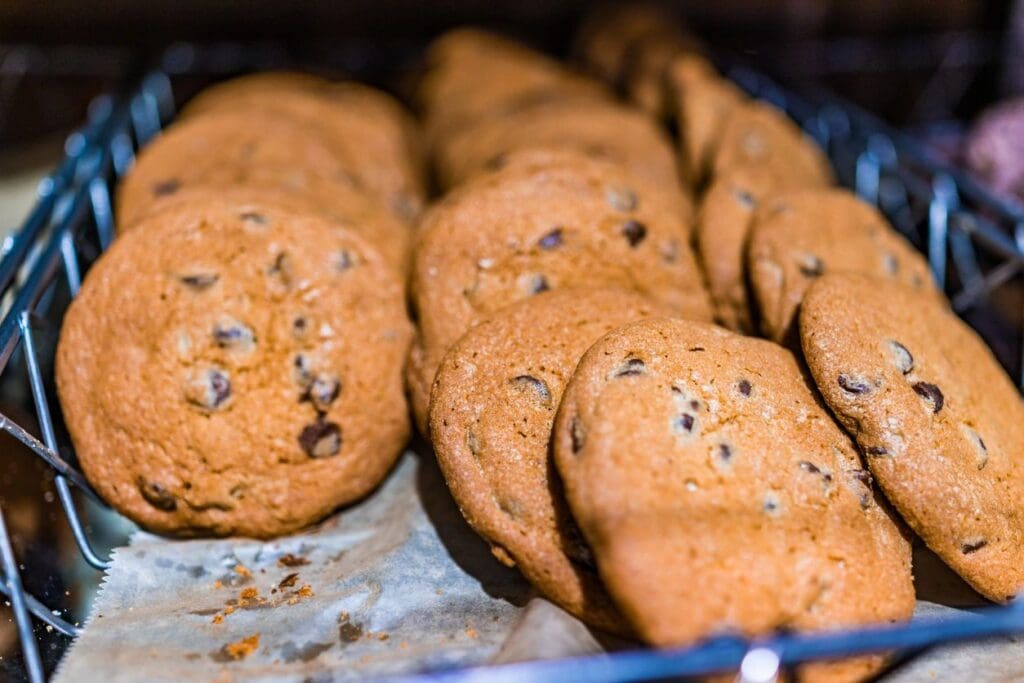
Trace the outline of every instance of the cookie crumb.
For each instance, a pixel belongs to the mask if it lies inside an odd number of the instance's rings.
[[[219,613],[215,614],[212,620],[213,625],[214,624],[219,624],[223,623],[224,615]]]
[[[223,587],[223,584],[221,580],[216,580],[213,585],[214,589],[219,589]]]
[[[240,576],[246,579],[251,579],[252,575],[251,571],[246,567],[240,563],[239,563],[234,566],[234,571]]]
[[[475,639],[478,638],[478,632],[472,627],[466,627],[465,632],[466,636],[471,639]]]
[[[287,575],[282,579],[278,585],[278,588],[282,589],[294,586],[297,582],[299,575],[296,571]]]
[[[381,633],[377,635],[379,641],[388,641],[390,637],[388,633]]]
[[[258,589],[254,587],[250,587],[242,590],[240,594],[240,600],[250,600],[258,598]]]
[[[297,595],[301,597],[310,597],[314,595],[313,591],[310,585],[306,584],[301,587],[297,592]]]
[[[224,646],[223,651],[230,658],[236,660],[240,660],[250,655],[257,650],[259,646],[260,634],[257,633],[250,636]]]

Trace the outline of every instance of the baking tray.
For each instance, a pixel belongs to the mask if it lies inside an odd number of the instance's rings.
[[[110,566],[103,551],[97,549],[81,510],[82,503],[102,504],[79,471],[57,407],[52,375],[53,345],[64,309],[77,292],[84,272],[113,239],[112,191],[131,166],[136,152],[174,118],[175,100],[170,74],[188,70],[194,56],[180,48],[169,52],[162,69],[146,74],[126,96],[102,96],[92,103],[85,126],[68,137],[61,165],[40,184],[37,204],[19,230],[0,247],[0,369],[7,389],[12,381],[31,397],[39,427],[38,435],[0,414],[0,426],[52,468],[57,494],[83,561],[99,572]],[[1007,371],[1021,383],[1024,324],[1024,206],[992,195],[961,171],[931,159],[916,144],[862,110],[825,92],[809,92],[798,96],[754,70],[736,65],[724,67],[729,77],[754,96],[769,101],[785,111],[826,149],[840,182],[883,211],[894,225],[926,254],[937,281],[944,287],[955,308],[987,341]],[[943,644],[1024,632],[1024,599],[1005,606],[984,608],[958,617],[916,618],[911,623],[813,634],[780,634],[752,641],[736,637],[719,637],[686,649],[654,651],[642,649],[592,657],[435,672],[406,679],[420,681],[506,680],[559,681],[640,681],[740,669],[746,680],[771,680],[780,669],[802,662],[884,650],[912,653]],[[25,589],[22,576],[31,576],[34,567],[21,565],[13,550],[4,515],[0,509],[0,589],[9,599],[17,625],[26,678],[34,683],[46,679],[38,636],[54,632],[73,638],[79,628],[59,610],[53,611]]]

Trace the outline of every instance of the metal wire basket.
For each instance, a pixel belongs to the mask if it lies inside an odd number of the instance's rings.
[[[77,505],[86,497],[101,503],[78,468],[56,405],[52,377],[53,345],[40,343],[40,329],[55,337],[65,306],[78,291],[83,273],[113,239],[112,189],[133,163],[134,154],[175,115],[170,77],[160,70],[145,77],[127,98],[100,97],[92,103],[86,125],[68,138],[62,163],[40,185],[36,206],[20,229],[0,247],[0,375],[19,384],[34,404],[40,430],[39,437],[0,414],[0,426],[53,469],[58,496],[81,556],[98,571],[110,564],[95,548]],[[897,228],[926,253],[936,278],[950,296],[955,309],[982,334],[1010,374],[1022,381],[1024,318],[1024,207],[994,196],[957,170],[929,159],[915,144],[866,113],[827,94],[813,92],[801,99],[753,70],[735,66],[728,75],[755,96],[770,101],[789,114],[826,149],[840,181],[880,208]],[[691,648],[671,651],[640,650],[604,656],[490,667],[487,680],[533,680],[640,681],[742,668],[747,680],[770,680],[781,668],[812,659],[835,658],[881,650],[912,652],[947,643],[1024,632],[1024,603],[1018,600],[1005,607],[993,607],[956,617],[917,619],[907,624],[812,634],[781,634],[753,642],[735,637],[720,637]],[[34,568],[18,564],[3,513],[0,509],[0,590],[9,598],[17,626],[27,678],[34,682],[45,680],[35,626],[74,637],[79,629],[24,589],[21,576]],[[477,668],[414,676],[421,681],[468,680],[482,673]]]

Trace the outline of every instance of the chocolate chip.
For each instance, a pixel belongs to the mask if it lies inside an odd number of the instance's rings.
[[[876,456],[874,457],[884,456],[890,454],[886,447],[882,446],[870,446],[865,448],[865,453],[870,456]]]
[[[542,237],[538,242],[538,246],[543,250],[549,250],[554,249],[562,245],[563,241],[562,228],[559,227],[552,230]]]
[[[583,448],[585,440],[585,432],[581,422],[577,416],[574,416],[570,422],[570,432],[572,452],[576,454]]]
[[[529,279],[528,289],[531,294],[538,294],[550,290],[549,283],[544,275],[534,275]]]
[[[870,474],[867,470],[859,469],[845,470],[847,485],[858,497],[862,509],[866,509],[870,507],[873,499],[872,494],[872,479]]]
[[[251,350],[255,343],[255,335],[250,327],[231,317],[223,316],[215,323],[212,332],[213,337],[220,348],[230,348],[245,351]]]
[[[191,403],[199,407],[212,410],[222,407],[231,397],[231,385],[228,375],[222,370],[218,368],[209,368],[203,371],[193,373],[187,378],[184,389],[185,398]]]
[[[755,208],[757,204],[757,202],[753,195],[746,191],[740,188],[732,188],[732,195],[744,208],[751,210]]]
[[[606,188],[605,198],[608,204],[617,211],[628,212],[635,210],[638,204],[637,194],[627,187],[615,186],[610,186]]]
[[[644,361],[638,358],[629,358],[612,373],[611,377],[616,378],[639,375],[644,373],[646,369]]]
[[[313,371],[311,358],[302,353],[294,355],[293,362],[293,380],[303,389],[307,388],[313,381]]]
[[[912,355],[906,347],[899,342],[894,340],[888,340],[887,343],[890,350],[894,365],[905,375],[910,373],[914,367],[914,360]]]
[[[538,396],[543,404],[550,405],[551,401],[551,393],[546,383],[539,379],[530,375],[520,375],[511,379],[509,382],[515,386],[523,388],[528,387]]]
[[[778,514],[781,509],[781,503],[776,494],[770,492],[765,495],[762,507],[764,512],[774,516]]]
[[[965,425],[962,429],[967,438],[975,448],[976,454],[977,468],[980,470],[986,466],[988,458],[988,452],[987,447],[980,435],[971,428]]]
[[[241,220],[263,226],[267,225],[270,221],[263,214],[250,211],[239,214]]]
[[[493,171],[499,170],[504,167],[504,166],[507,161],[507,153],[498,153],[487,160],[484,165],[485,169]]]
[[[800,258],[798,266],[801,274],[807,277],[820,277],[824,272],[824,263],[816,256],[812,254],[805,254]]]
[[[176,179],[169,179],[157,183],[152,187],[152,191],[155,196],[165,196],[170,195],[176,192],[180,189],[181,185],[180,181]]]
[[[344,272],[355,266],[355,260],[348,250],[341,250],[337,255],[335,259],[335,268],[340,272]]]
[[[739,393],[747,398],[751,395],[752,389],[751,383],[746,379],[742,379],[737,382],[736,387]]]
[[[966,542],[961,545],[961,552],[966,555],[973,553],[988,545],[988,541],[985,539],[977,539]]]
[[[630,246],[634,248],[644,240],[647,234],[646,226],[638,221],[634,220],[629,220],[624,223],[621,229],[621,233],[626,239]]]
[[[291,259],[286,252],[280,252],[275,256],[274,260],[267,270],[268,274],[281,280],[281,282],[287,286],[291,283],[293,275],[293,271]]]
[[[678,432],[692,433],[696,421],[694,416],[688,413],[682,413],[673,420],[673,429]]]
[[[717,462],[724,465],[730,463],[733,456],[733,451],[731,446],[726,443],[719,443],[714,450],[714,457]]]
[[[302,337],[305,335],[309,328],[308,322],[306,318],[302,316],[298,316],[293,319],[292,328],[293,335],[296,337]]]
[[[341,383],[339,378],[333,375],[327,375],[321,374],[314,377],[308,387],[305,396],[312,403],[316,410],[324,413],[339,395],[341,390]]]
[[[686,350],[689,352],[702,352],[706,350],[705,347],[699,346],[693,346],[695,347],[690,347]]]
[[[187,286],[200,291],[207,289],[218,281],[219,275],[212,273],[198,273],[194,274],[184,275],[179,276],[179,280]]]
[[[895,276],[899,271],[899,262],[897,257],[893,254],[887,251],[883,256],[883,265],[885,272],[891,276]]]
[[[154,482],[150,482],[141,477],[137,477],[137,485],[143,498],[152,506],[162,511],[169,512],[176,510],[177,506],[176,497],[161,484]]]
[[[827,484],[832,481],[832,477],[831,473],[826,472],[810,461],[800,461],[797,466],[803,471],[816,475],[820,475],[823,481]]]
[[[937,413],[943,408],[944,402],[944,398],[943,394],[939,388],[933,384],[921,381],[913,385],[914,391],[926,401],[931,404],[932,412]]]
[[[298,437],[299,445],[306,454],[313,458],[318,458],[334,456],[339,452],[342,442],[341,429],[336,423],[327,421],[322,416],[318,416],[317,420],[303,428]]]
[[[838,377],[838,383],[843,390],[851,394],[864,394],[871,391],[871,386],[867,381],[862,378],[854,377],[841,373]]]

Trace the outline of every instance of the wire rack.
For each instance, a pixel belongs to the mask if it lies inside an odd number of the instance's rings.
[[[53,345],[40,340],[55,338],[63,311],[80,286],[82,274],[113,239],[112,189],[131,166],[135,153],[175,116],[175,100],[168,74],[176,68],[149,73],[126,98],[100,97],[90,107],[85,126],[68,137],[63,161],[39,186],[37,204],[20,229],[0,246],[0,373],[22,382],[35,407],[39,436],[0,414],[0,426],[53,469],[58,497],[81,555],[95,570],[104,571],[110,563],[94,546],[78,506],[87,498],[102,504],[78,468],[57,407],[52,376]],[[789,114],[826,149],[840,181],[880,208],[897,228],[927,255],[936,279],[946,289],[956,310],[983,335],[1007,370],[1023,383],[1024,347],[1024,207],[990,193],[956,169],[931,160],[915,144],[870,115],[826,93],[809,93],[799,98],[757,72],[740,66],[727,69],[730,77],[755,96],[771,102]],[[939,645],[1024,632],[1024,600],[1001,607],[991,607],[952,617],[916,619],[906,624],[812,634],[781,634],[753,641],[723,636],[686,649],[661,651],[639,650],[594,657],[488,667],[487,681],[639,681],[739,669],[744,680],[769,681],[782,669],[807,660],[834,658],[876,651],[918,652]],[[27,678],[34,683],[46,680],[35,626],[74,637],[79,628],[24,589],[21,572],[31,573],[34,568],[18,565],[3,513],[0,509],[0,590],[8,597],[15,618]],[[481,676],[480,669],[463,669],[416,676],[409,681],[467,681]],[[180,65],[182,54],[171,52],[172,63]]]

